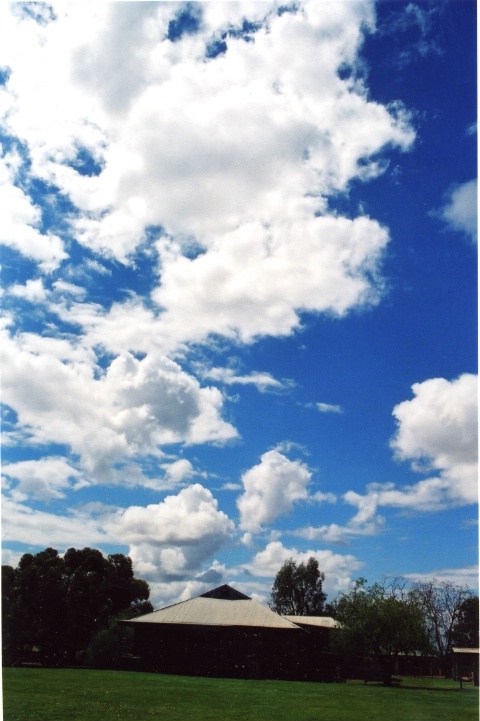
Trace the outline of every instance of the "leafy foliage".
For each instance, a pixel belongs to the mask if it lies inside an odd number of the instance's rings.
[[[471,596],[463,601],[460,606],[456,622],[453,629],[452,638],[452,643],[454,647],[479,648],[479,598],[476,596]]]
[[[401,586],[395,584],[389,587],[379,583],[367,587],[365,579],[359,579],[351,592],[341,595],[336,602],[336,618],[342,624],[336,635],[340,649],[351,656],[371,660],[379,664],[383,670],[386,685],[391,682],[396,660],[400,654],[408,654],[418,652],[427,652],[429,648],[429,638],[425,623],[425,615],[415,595],[410,592],[405,592]]]
[[[13,663],[25,653],[26,649],[36,649],[41,661],[51,664],[73,663],[77,655],[88,647],[94,635],[109,625],[117,616],[130,617],[151,611],[152,607],[148,600],[149,588],[146,582],[134,577],[131,559],[121,554],[110,555],[106,559],[98,550],[87,548],[80,550],[70,548],[62,558],[55,549],[48,548],[34,555],[28,554],[23,555],[16,570],[8,566],[2,567],[2,592],[3,610],[2,625],[4,662]]]
[[[276,575],[272,589],[270,606],[272,610],[282,615],[313,616],[322,614],[326,596],[323,590],[324,573],[320,572],[318,562],[314,557],[309,557],[307,564],[301,563],[297,565],[293,559],[286,561]]]

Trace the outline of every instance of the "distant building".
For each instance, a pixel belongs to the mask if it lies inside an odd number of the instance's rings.
[[[479,686],[479,663],[480,649],[476,648],[453,648],[453,663],[452,668],[453,674],[453,678],[461,683],[465,680],[473,682],[475,686]]]
[[[282,617],[226,584],[199,596],[122,623],[134,629],[133,653],[141,668],[164,673],[245,678],[260,678],[334,680],[335,671],[327,652],[329,631],[336,626],[333,619],[302,618]]]

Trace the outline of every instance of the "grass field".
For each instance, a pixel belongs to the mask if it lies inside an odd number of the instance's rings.
[[[400,688],[391,688],[351,681],[345,684],[335,684],[195,678],[142,673],[63,669],[54,670],[48,669],[8,668],[3,671],[4,721],[294,721],[478,721],[478,690],[469,685],[460,690],[457,684],[448,680],[403,678]]]

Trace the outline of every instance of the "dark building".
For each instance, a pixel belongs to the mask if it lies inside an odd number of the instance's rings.
[[[452,651],[453,658],[452,671],[453,678],[461,683],[470,680],[475,686],[479,686],[479,658],[480,650],[477,648],[453,648]]]
[[[332,619],[318,619],[316,625],[298,618],[298,623],[277,614],[229,586],[224,585],[195,598],[169,606],[124,623],[134,629],[133,655],[137,657],[141,668],[165,673],[224,677],[329,680],[334,680],[334,666],[326,651],[328,643],[328,631],[334,624]]]

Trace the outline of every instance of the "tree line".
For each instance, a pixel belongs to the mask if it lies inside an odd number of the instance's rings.
[[[100,551],[89,548],[78,550],[72,547],[62,556],[52,547],[35,554],[23,554],[17,568],[2,565],[2,648],[4,665],[17,664],[29,656],[49,665],[93,664],[98,665],[115,663],[121,652],[121,633],[116,622],[151,612],[148,583],[134,576],[131,559],[123,554],[115,554],[104,557]],[[358,579],[350,591],[340,594],[329,604],[323,588],[325,576],[312,556],[307,562],[298,564],[292,559],[285,562],[276,575],[271,592],[270,608],[281,615],[310,616],[331,616],[339,621],[339,628],[331,635],[333,642],[331,650],[346,657],[367,659],[381,665],[387,679],[391,679],[395,663],[400,655],[418,654],[437,657],[441,669],[447,674],[453,647],[478,647],[479,599],[470,589],[447,582],[414,583],[410,588],[402,579],[368,585],[365,579]]]
[[[33,555],[28,553],[21,557],[18,567],[2,566],[2,643],[3,663],[7,665],[16,664],[26,657],[33,658],[32,650],[39,662],[50,665],[67,665],[86,662],[96,655],[101,656],[106,647],[118,641],[116,621],[150,612],[154,609],[149,601],[149,586],[145,581],[134,577],[131,559],[123,554],[114,554],[104,557],[100,551],[89,548],[77,549],[71,548],[62,556],[52,547]]]
[[[327,596],[323,591],[324,573],[320,571],[318,561],[312,556],[307,562],[298,564],[292,559],[285,562],[276,575],[271,592],[270,609],[283,615],[310,616],[331,616],[339,622],[339,627],[332,636],[332,649],[347,656],[370,660],[382,667],[387,684],[391,680],[396,661],[400,655],[418,654],[437,657],[441,671],[448,673],[450,667],[452,647],[479,648],[479,599],[469,588],[448,582],[431,581],[414,583],[411,587],[402,579],[368,585],[366,579],[359,578],[350,592],[341,593],[330,603],[326,603]]]

